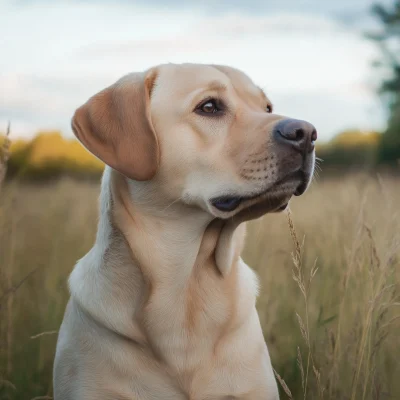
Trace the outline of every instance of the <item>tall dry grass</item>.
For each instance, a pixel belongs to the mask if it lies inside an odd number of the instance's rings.
[[[400,181],[394,178],[370,177],[360,175],[322,181],[303,197],[292,202],[292,213],[296,223],[297,230],[280,216],[267,216],[253,224],[249,233],[245,258],[255,267],[261,277],[262,287],[258,308],[277,372],[285,379],[295,399],[373,399],[400,398],[400,366],[399,303],[400,261]]]
[[[399,333],[400,231],[400,180],[390,177],[369,177],[365,175],[353,175],[348,177],[322,180],[301,197],[293,200],[290,225],[285,214],[269,215],[250,224],[244,258],[258,273],[262,285],[258,309],[275,370],[293,399],[400,399],[400,337]],[[52,396],[51,375],[56,336],[67,299],[66,280],[76,260],[83,256],[93,243],[97,219],[96,201],[99,191],[98,184],[80,183],[65,179],[51,184],[33,185],[11,182],[4,186],[0,198],[0,275],[9,277],[0,281],[0,399],[31,399],[37,396]],[[281,398],[289,398],[284,390]]]

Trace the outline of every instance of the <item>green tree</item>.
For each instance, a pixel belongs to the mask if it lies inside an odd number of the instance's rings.
[[[382,58],[378,64],[389,72],[387,76],[381,84],[380,91],[387,103],[389,112],[388,124],[387,128],[382,137],[378,153],[378,161],[387,164],[398,164],[400,160],[400,0],[395,0],[394,5],[386,7],[380,4],[376,4],[372,10],[382,26],[379,33],[369,34],[369,37],[375,41],[380,47],[382,54]]]

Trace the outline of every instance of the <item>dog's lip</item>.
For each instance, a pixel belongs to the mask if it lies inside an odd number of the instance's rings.
[[[278,212],[283,211],[286,209],[289,203],[285,202],[287,203],[285,203],[277,209]]]
[[[231,212],[238,208],[243,202],[247,201],[251,201],[256,199],[261,198],[271,192],[273,193],[275,188],[289,180],[300,180],[301,182],[293,194],[298,196],[304,193],[308,185],[305,172],[301,170],[296,171],[291,173],[276,182],[270,187],[264,190],[254,194],[243,196],[232,194],[222,195],[209,200],[213,207],[214,207],[220,211],[227,212]],[[225,209],[218,203],[222,203],[229,200],[235,200],[235,207],[230,209]],[[282,207],[282,210],[286,208],[288,203],[286,203],[280,207],[279,206],[279,211]]]
[[[306,190],[308,185],[308,183],[306,179],[304,179],[296,189],[296,191],[294,193],[295,196],[299,196],[303,194]]]
[[[254,200],[263,196],[271,190],[269,189],[263,191],[256,194],[247,196],[231,195],[224,195],[211,199],[210,202],[212,205],[220,211],[226,211],[224,212],[234,211],[237,207],[238,209],[239,205],[246,201],[249,201]],[[227,201],[229,200],[234,200],[235,202],[235,207],[230,209],[223,209],[219,204]]]

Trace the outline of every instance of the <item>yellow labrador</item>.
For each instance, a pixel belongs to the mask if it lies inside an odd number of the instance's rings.
[[[240,257],[244,240],[244,221],[284,209],[293,195],[300,195],[305,191],[313,174],[315,130],[311,124],[274,114],[269,99],[244,73],[229,67],[213,65],[169,64],[153,68],[143,73],[129,74],[91,98],[75,112],[72,123],[73,131],[88,150],[107,164],[102,181],[98,231],[94,246],[77,264],[69,279],[71,295],[59,335],[54,370],[55,400],[185,400],[278,400],[278,391],[255,305],[258,278]]]

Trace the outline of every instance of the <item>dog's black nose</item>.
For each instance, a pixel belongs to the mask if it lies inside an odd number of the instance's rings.
[[[293,119],[285,119],[278,122],[274,128],[273,134],[277,141],[292,147],[297,150],[303,153],[309,153],[313,151],[315,146],[314,142],[316,141],[317,137],[317,131],[313,125],[305,121]]]

